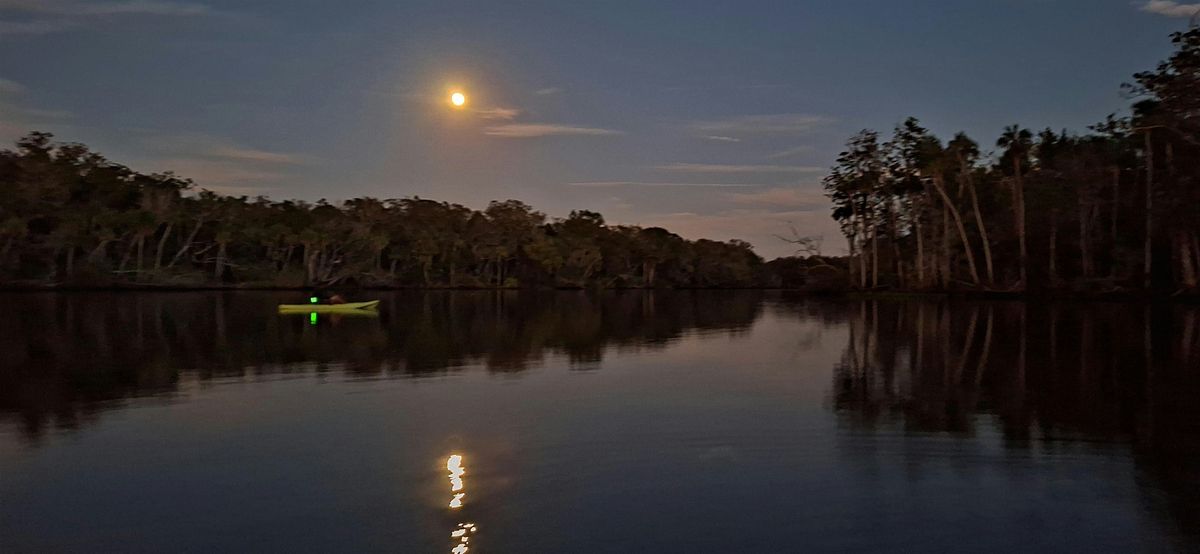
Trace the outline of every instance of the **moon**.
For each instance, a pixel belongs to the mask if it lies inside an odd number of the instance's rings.
[[[456,91],[451,94],[450,99],[452,105],[456,107],[463,107],[466,102],[466,96],[461,92]]]

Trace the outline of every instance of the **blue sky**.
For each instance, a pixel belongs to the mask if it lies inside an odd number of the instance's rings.
[[[602,212],[610,222],[664,226],[691,238],[746,239],[767,258],[788,253],[788,247],[773,236],[793,225],[806,234],[824,235],[827,253],[845,250],[820,191],[820,179],[847,137],[863,127],[885,131],[910,114],[944,137],[963,129],[987,148],[1006,124],[1081,130],[1128,105],[1118,85],[1169,55],[1168,33],[1183,29],[1200,4],[1119,0],[795,1],[517,2],[260,0],[0,0],[0,138],[7,142],[31,129],[50,130],[64,140],[85,142],[115,160],[143,170],[174,170],[215,191],[280,198],[427,197],[481,208],[494,199],[519,198],[556,217],[580,207]],[[470,98],[466,110],[451,110],[445,100],[453,87]]]

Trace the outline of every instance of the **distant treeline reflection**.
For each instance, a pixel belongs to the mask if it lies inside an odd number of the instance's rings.
[[[1053,450],[1076,444],[1129,444],[1138,466],[1167,495],[1148,499],[1153,508],[1168,511],[1184,533],[1195,538],[1200,527],[1200,340],[1200,310],[1191,307],[1111,303],[1041,304],[1018,302],[981,303],[858,301],[848,315],[849,339],[842,359],[834,371],[833,402],[841,424],[855,429],[935,436],[966,436],[999,431],[1008,447]]]
[[[16,294],[3,297],[9,316],[0,321],[0,420],[19,418],[28,437],[35,438],[49,427],[74,428],[125,398],[174,393],[184,374],[203,380],[299,372],[344,372],[354,377],[415,376],[442,373],[477,364],[495,372],[518,372],[539,364],[548,355],[566,355],[573,369],[590,369],[600,362],[606,348],[661,348],[690,330],[740,332],[760,315],[762,292],[752,291],[633,291],[541,293],[516,291],[444,291],[385,294],[379,318],[318,316],[315,326],[306,313],[300,317],[276,316],[274,306],[295,296],[256,293]]]

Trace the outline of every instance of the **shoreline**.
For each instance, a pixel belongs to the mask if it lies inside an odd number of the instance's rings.
[[[1106,301],[1151,303],[1200,304],[1200,293],[1183,291],[1172,294],[1148,293],[1141,291],[1114,291],[1090,293],[1043,290],[1026,292],[961,290],[944,291],[932,290],[864,290],[850,289],[840,290],[779,287],[680,287],[658,288],[628,287],[508,287],[428,286],[357,286],[353,287],[332,287],[345,290],[397,292],[402,291],[425,292],[449,291],[536,292],[597,292],[620,291],[668,292],[673,291],[752,291],[798,293],[806,296],[882,300],[890,299],[945,298],[961,300],[1022,301]],[[174,285],[129,284],[102,286],[68,285],[0,285],[0,293],[134,293],[157,292],[183,293],[190,292],[289,292],[310,291],[317,287],[266,285]]]

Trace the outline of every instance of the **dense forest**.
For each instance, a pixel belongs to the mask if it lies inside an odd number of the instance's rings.
[[[188,287],[227,284],[288,287],[316,286],[513,287],[747,287],[784,284],[745,241],[686,240],[662,228],[608,225],[600,214],[582,209],[554,221],[519,200],[492,201],[483,211],[417,197],[389,200],[359,197],[340,204],[226,196],[205,190],[190,193],[193,183],[173,174],[143,174],[108,160],[80,144],[54,143],[52,135],[35,132],[18,141],[16,150],[0,152],[0,276],[9,284],[87,286],[146,285]],[[809,265],[830,266],[824,258],[787,263],[785,273],[802,274]]]
[[[1099,293],[1125,291],[1196,292],[1200,262],[1200,28],[1172,35],[1175,51],[1154,70],[1139,73],[1123,88],[1134,104],[1128,117],[1110,116],[1084,134],[1010,126],[995,142],[994,154],[961,132],[945,143],[911,117],[897,126],[890,140],[866,129],[852,137],[823,182],[849,245],[849,256],[825,257],[809,248],[815,241],[793,237],[803,255],[766,262],[744,241],[687,240],[662,228],[607,224],[600,214],[584,209],[554,219],[517,200],[493,201],[483,210],[416,197],[397,199],[356,198],[339,204],[218,195],[172,173],[144,174],[114,162],[80,144],[56,142],[49,133],[33,132],[18,141],[15,149],[0,151],[0,281],[10,286],[347,286],[484,288],[571,287],[621,288],[766,287],[1003,291],[1056,290]]]
[[[961,132],[944,142],[911,117],[896,127],[891,138],[882,140],[878,133],[867,129],[852,137],[824,182],[851,250],[850,277],[858,288],[1007,290],[1064,289],[1093,292],[1135,290],[1165,292],[1196,291],[1200,262],[1200,28],[1172,35],[1177,50],[1154,70],[1136,74],[1133,82],[1122,87],[1133,103],[1129,117],[1110,116],[1082,135],[1048,129],[1036,132],[1013,124],[995,142],[996,154],[984,157],[981,145]]]

